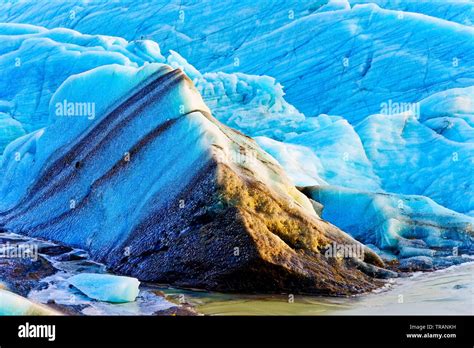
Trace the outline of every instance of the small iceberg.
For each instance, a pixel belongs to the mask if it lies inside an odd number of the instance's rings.
[[[0,289],[0,315],[59,315],[60,313],[45,306],[33,302],[24,297],[3,289]]]
[[[106,274],[83,273],[74,276],[68,279],[68,282],[90,298],[102,301],[116,303],[133,302],[139,294],[139,282],[136,278]]]

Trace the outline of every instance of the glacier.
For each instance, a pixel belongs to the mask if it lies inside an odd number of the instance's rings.
[[[165,52],[173,50],[188,58],[193,65],[203,72],[223,71],[272,76],[284,86],[290,103],[308,116],[316,116],[322,113],[343,116],[354,124],[365,116],[379,111],[381,103],[387,101],[387,95],[401,102],[415,102],[452,86],[465,87],[472,85],[474,75],[470,66],[474,53],[472,18],[472,3],[468,1],[449,1],[443,6],[431,6],[414,2],[374,1],[345,1],[332,9],[325,0],[308,3],[295,0],[276,3],[268,0],[249,4],[245,1],[233,1],[229,4],[211,1],[185,2],[175,0],[154,2],[152,6],[146,3],[118,3],[73,1],[44,3],[5,3],[0,8],[0,21],[35,24],[51,28],[61,27],[70,28],[88,34],[99,34],[122,37],[128,40],[150,39],[159,43]],[[457,21],[449,21],[457,13],[462,13]],[[228,16],[229,6],[235,15]]]
[[[120,250],[132,234],[132,227],[154,211],[147,205],[164,206],[171,201],[179,201],[180,189],[195,184],[192,179],[212,157],[208,147],[220,148],[217,163],[239,162],[253,177],[318,221],[320,216],[375,251],[385,262],[400,261],[401,268],[430,270],[470,260],[464,254],[472,254],[474,205],[473,177],[474,147],[474,52],[473,3],[468,1],[449,1],[436,7],[420,2],[350,0],[308,3],[298,1],[246,3],[184,2],[172,1],[134,4],[98,2],[0,3],[0,40],[5,43],[0,49],[0,152],[0,209],[4,227],[58,240],[91,250],[97,254]],[[148,116],[134,118],[129,127],[119,130],[120,121],[105,127],[103,119],[152,79],[171,73],[169,67],[184,72],[196,90],[181,86],[175,94],[164,90],[166,103],[156,109],[148,105],[125,108],[126,112],[150,107]],[[90,181],[107,182],[109,168],[134,152],[128,150],[154,127],[164,127],[163,143],[140,159],[141,175],[129,173],[114,181],[116,186],[94,196]],[[65,102],[93,104],[95,118],[58,116],[55,106]],[[91,140],[101,151],[77,150],[93,128],[118,133],[115,140],[97,135]],[[110,261],[122,271],[131,272],[117,257]],[[255,144],[239,133],[229,133],[225,125],[255,139]],[[86,201],[93,208],[69,213]],[[128,180],[139,180],[140,186],[118,184]],[[245,149],[229,148],[228,138]],[[84,165],[90,158],[101,163]],[[231,6],[235,16],[225,16]],[[284,169],[268,170],[267,165]],[[205,216],[214,215],[215,206]],[[186,122],[176,115],[186,115]],[[158,157],[160,166],[152,164]],[[309,196],[303,196],[293,185]],[[151,115],[158,110],[158,119]]]
[[[473,232],[474,219],[442,207],[430,199],[423,196],[365,192],[341,187],[323,185],[304,188],[308,195],[317,201],[322,203],[324,207],[322,216],[353,236],[379,253],[382,258],[392,255],[401,259],[422,256],[435,258],[435,264],[444,266],[458,262],[462,262],[463,255],[474,254],[473,246],[474,238]],[[466,257],[465,262],[471,259]]]

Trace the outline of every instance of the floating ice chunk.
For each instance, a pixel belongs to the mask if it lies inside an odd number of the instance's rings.
[[[131,302],[135,301],[136,297],[138,296],[140,283],[136,278],[106,274],[87,273],[83,273],[74,276],[68,279],[69,283],[71,284],[89,297],[96,300],[116,303]]]
[[[9,291],[0,289],[0,315],[58,315],[59,313],[47,307],[33,302],[19,295],[13,293]]]
[[[427,271],[433,269],[433,259],[427,256],[415,256],[410,258],[402,259],[400,262],[399,268],[406,271],[421,270]]]

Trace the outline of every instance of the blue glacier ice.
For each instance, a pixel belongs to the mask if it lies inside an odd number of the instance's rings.
[[[354,123],[367,115],[379,112],[380,104],[390,98],[403,102],[416,102],[436,92],[452,87],[469,87],[474,77],[470,64],[474,59],[472,16],[472,1],[453,1],[443,6],[413,2],[377,1],[365,4],[360,1],[329,1],[303,2],[296,0],[275,3],[269,0],[256,2],[233,1],[229,4],[209,0],[197,2],[163,1],[156,2],[120,3],[71,1],[67,2],[4,4],[0,16],[0,21],[36,24],[51,28],[62,27],[71,28],[87,34],[100,34],[123,37],[129,40],[150,39],[160,44],[164,52],[176,50],[202,72],[235,72],[272,76],[285,87],[288,101],[307,116],[315,116],[322,113],[342,116]]]
[[[472,135],[472,104],[472,88],[464,91],[464,96],[470,105],[471,110],[464,117],[446,107],[441,115],[436,115],[436,110],[427,111],[431,105],[437,105],[435,99],[442,99],[444,106],[454,102],[451,98],[459,99],[447,93],[432,95],[428,101],[422,100],[419,116],[410,112],[395,114],[388,116],[381,114],[368,116],[356,126],[356,130],[360,137],[367,155],[373,166],[375,173],[382,179],[382,186],[386,191],[407,194],[423,195],[431,198],[440,204],[459,212],[471,215],[474,209],[473,180],[474,146]],[[440,121],[445,126],[439,127]]]
[[[133,67],[141,66],[146,62],[164,61],[157,44],[150,41],[142,41],[130,43],[123,39],[100,36],[83,35],[75,31],[61,28],[52,30],[21,24],[0,24],[0,39],[2,43],[0,50],[0,64],[4,78],[0,79],[0,125],[0,153],[6,144],[20,135],[33,131],[48,124],[50,99],[56,90],[69,76],[90,70],[98,66],[116,64]]]
[[[375,174],[372,163],[367,156],[361,140],[352,126],[343,117],[324,115],[305,119],[312,127],[299,133],[290,133],[283,142],[262,135],[256,138],[257,142],[280,162],[286,170],[293,174],[302,175],[318,176],[320,180],[300,180],[296,177],[292,177],[298,186],[307,186],[322,183],[343,186],[353,188],[364,188],[370,190],[381,190],[380,178]],[[295,171],[284,164],[296,158],[302,158],[298,162],[302,167]]]
[[[282,163],[295,162],[295,156],[300,158],[295,165],[283,165],[298,185],[303,186],[324,182],[328,184],[364,190],[385,191],[406,194],[424,195],[453,210],[470,215],[474,208],[474,201],[472,197],[473,174],[472,167],[473,160],[474,92],[473,87],[450,88],[411,103],[401,103],[391,99],[391,93],[386,91],[386,101],[381,103],[378,113],[366,116],[354,125],[344,117],[322,114],[315,117],[307,117],[288,102],[282,86],[270,77],[240,74],[212,73],[200,73],[182,57],[173,52],[167,61],[189,74],[208,105],[219,120],[256,138],[260,145]]]
[[[139,286],[140,282],[135,278],[107,274],[87,273],[83,273],[72,276],[67,281],[90,298],[102,301],[115,303],[134,302],[139,293]]]
[[[408,195],[401,195],[367,192],[333,186],[315,186],[307,189],[312,198],[322,203],[324,207],[322,216],[366,244],[374,245],[378,248],[395,251],[405,257],[425,255],[434,256],[435,252],[428,249],[444,249],[451,250],[456,247],[459,253],[471,252],[474,239],[474,218],[452,211],[441,206],[430,199],[422,196]]]
[[[383,8],[402,12],[401,15],[405,12],[413,12],[423,14],[428,16],[435,17],[470,26],[474,25],[474,8],[471,0],[456,0],[434,1],[428,1],[424,0],[420,1],[381,0],[350,0],[351,5],[360,4],[374,3]]]

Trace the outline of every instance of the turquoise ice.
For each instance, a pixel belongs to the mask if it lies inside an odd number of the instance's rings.
[[[140,283],[136,278],[106,274],[88,273],[80,273],[68,279],[68,282],[78,289],[88,297],[96,300],[117,303],[134,302],[139,293],[139,285]]]

